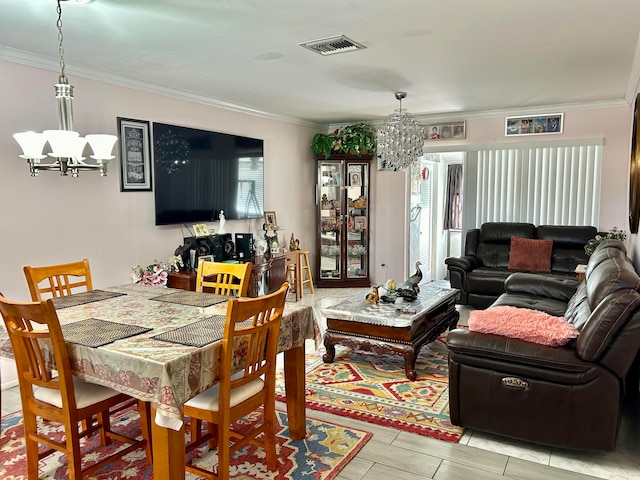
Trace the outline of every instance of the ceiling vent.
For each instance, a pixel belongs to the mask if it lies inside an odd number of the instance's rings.
[[[331,37],[300,43],[299,45],[322,55],[329,55],[364,49],[366,47],[354,41],[343,35]]]

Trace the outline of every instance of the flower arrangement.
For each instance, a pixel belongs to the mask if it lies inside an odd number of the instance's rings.
[[[314,135],[311,146],[313,153],[317,155],[324,154],[326,159],[332,154],[355,154],[359,156],[363,153],[375,154],[377,150],[377,139],[375,127],[371,124],[366,122],[361,122],[348,125],[329,134],[318,133]]]
[[[617,239],[623,242],[627,239],[627,233],[623,230],[622,230],[615,227],[611,229],[604,235],[596,235],[595,238],[589,240],[586,244],[584,248],[585,252],[588,256],[591,256],[598,245],[608,238]]]
[[[131,279],[133,283],[137,283],[145,285],[160,286],[166,286],[167,284],[169,267],[165,264],[160,262],[156,259],[153,263],[144,268],[139,265],[132,267]]]

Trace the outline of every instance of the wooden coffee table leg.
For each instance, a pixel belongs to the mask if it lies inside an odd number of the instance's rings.
[[[323,361],[326,363],[330,363],[334,361],[335,355],[335,350],[334,341],[333,337],[330,332],[326,332],[324,338],[324,344],[326,352],[323,356]]]
[[[402,354],[405,360],[405,372],[407,377],[410,381],[414,381],[416,379],[417,375],[415,368],[417,353],[412,346],[407,346],[402,349]]]

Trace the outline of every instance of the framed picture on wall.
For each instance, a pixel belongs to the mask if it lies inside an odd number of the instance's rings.
[[[130,191],[152,191],[150,145],[150,124],[148,121],[129,119],[117,117],[119,142],[120,148],[120,168],[121,192]]]
[[[426,141],[439,140],[464,139],[466,136],[466,131],[465,129],[466,125],[465,121],[460,121],[456,122],[450,122],[434,124],[428,124],[424,125],[426,133]]]
[[[555,114],[533,115],[526,116],[506,117],[505,124],[505,136],[539,135],[540,134],[561,134],[563,130],[563,113],[557,113]]]

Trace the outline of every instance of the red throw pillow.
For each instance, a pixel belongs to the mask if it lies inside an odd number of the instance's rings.
[[[553,240],[548,240],[530,239],[512,236],[511,241],[508,269],[516,271],[537,272],[551,272],[551,257],[553,245]]]
[[[578,336],[578,330],[563,317],[556,317],[540,311],[508,306],[497,306],[482,310],[474,310],[469,314],[468,327],[472,331],[495,334],[526,341],[551,346],[562,346]]]

